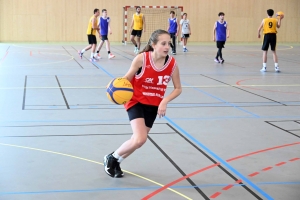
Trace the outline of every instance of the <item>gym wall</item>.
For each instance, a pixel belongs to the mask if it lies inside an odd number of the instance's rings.
[[[229,42],[261,42],[257,37],[257,30],[263,18],[267,17],[266,9],[273,8],[275,12],[282,11],[286,14],[282,22],[282,26],[278,31],[278,42],[300,42],[300,0],[163,0],[165,1],[157,0],[87,0],[0,0],[0,42],[87,42],[86,32],[88,20],[93,14],[94,8],[107,9],[108,13],[112,20],[111,25],[113,33],[109,38],[112,42],[121,42],[123,37],[123,6],[130,5],[150,5],[183,6],[184,12],[188,13],[188,18],[191,24],[192,34],[189,41],[198,42],[207,42],[212,41],[212,36],[213,24],[218,18],[217,14],[221,11],[225,13],[225,20],[228,21],[228,25],[230,32]],[[146,16],[146,23],[150,23],[151,19]],[[160,23],[167,23],[167,18],[165,21]],[[157,24],[158,29],[161,24]]]

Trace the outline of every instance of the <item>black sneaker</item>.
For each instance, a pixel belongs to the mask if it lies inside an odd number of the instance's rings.
[[[220,63],[223,64],[225,60],[223,58],[222,60],[221,58]]]
[[[117,162],[115,170],[115,176],[113,177],[117,178],[121,178],[125,175],[124,174],[120,167],[120,164],[121,163]]]
[[[118,163],[118,160],[115,158],[114,158],[112,154],[107,154],[109,155],[105,155],[104,158],[104,169],[107,174],[112,177],[116,176],[115,175],[115,169]]]

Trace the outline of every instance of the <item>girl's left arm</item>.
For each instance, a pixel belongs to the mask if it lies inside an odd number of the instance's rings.
[[[178,67],[177,65],[173,73],[172,77],[172,81],[174,86],[174,90],[166,97],[162,100],[158,108],[158,113],[159,117],[162,117],[166,115],[166,112],[167,104],[174,99],[180,95],[182,91],[181,83],[180,80],[180,76]]]

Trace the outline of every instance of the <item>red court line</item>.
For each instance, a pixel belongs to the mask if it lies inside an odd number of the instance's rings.
[[[2,63],[8,54],[8,51],[6,51],[6,53],[2,59],[0,61],[0,65]]]
[[[286,164],[286,162],[281,162],[277,164],[276,165],[276,166],[280,166]]]
[[[174,185],[179,182],[186,179],[187,178],[202,172],[220,165],[220,163],[216,163],[216,164],[211,165],[204,168],[200,169],[185,176],[173,181],[158,189],[153,192],[142,198],[142,200],[146,200],[149,199],[154,196],[163,191],[169,187]],[[279,146],[277,146],[261,150],[260,150],[246,154],[239,156],[227,160],[225,161],[230,162],[236,160],[252,155],[257,154],[268,151],[286,147],[300,144],[300,142],[295,142],[297,143],[292,143]],[[240,180],[239,184],[241,182]]]
[[[253,173],[248,175],[248,176],[253,177],[259,174],[259,172],[255,172]]]
[[[269,167],[262,169],[262,171],[267,171],[273,168],[274,167]]]
[[[225,187],[221,190],[228,190],[235,185],[229,185]]]
[[[210,196],[210,198],[214,198],[218,197],[221,193],[219,192],[218,192],[214,193],[214,194]]]
[[[296,94],[300,94],[300,93],[294,92],[287,92],[279,91],[269,90],[261,89],[253,87],[245,86],[241,85],[240,82],[243,82],[249,80],[261,79],[259,78],[252,78],[250,79],[246,79],[237,81],[236,84],[237,85],[241,86],[245,88],[256,90],[271,92],[283,93]]]
[[[220,195],[221,195],[221,192],[217,192],[215,193],[210,197],[213,198],[215,198]],[[234,185],[231,184],[227,186],[222,189],[223,190],[227,190],[231,189]],[[259,174],[259,172],[255,172],[253,173],[248,175],[248,176],[253,177]],[[274,165],[278,166],[278,167],[283,165],[287,163],[285,162],[281,162],[277,164]],[[270,169],[272,169],[272,167],[268,167],[261,170],[262,171],[266,171]],[[292,162],[296,160],[300,159],[300,158],[293,158],[295,159],[291,159],[290,162]],[[218,195],[214,197],[212,197],[212,196],[216,195],[217,193]]]
[[[162,187],[150,194],[143,198],[141,199],[144,200],[148,199],[150,198],[158,193],[175,184],[184,180],[189,177],[199,173],[203,171],[205,171],[216,166],[220,165],[220,163],[216,163],[216,164],[211,165],[196,171],[191,173],[176,180]]]

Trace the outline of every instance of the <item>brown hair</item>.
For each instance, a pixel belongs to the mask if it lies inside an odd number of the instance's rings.
[[[156,30],[152,33],[148,42],[144,49],[143,49],[140,53],[151,51],[155,50],[152,48],[152,44],[157,44],[158,40],[158,37],[161,35],[165,34],[170,35],[167,31],[161,29],[157,29],[159,30]]]

